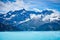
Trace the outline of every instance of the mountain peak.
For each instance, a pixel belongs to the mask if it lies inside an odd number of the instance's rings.
[[[21,10],[26,10],[24,8]]]
[[[51,10],[43,10],[42,13],[44,14],[48,14],[55,13]]]

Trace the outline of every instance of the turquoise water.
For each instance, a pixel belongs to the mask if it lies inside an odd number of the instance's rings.
[[[60,40],[60,31],[39,31],[41,32],[31,31],[32,32],[29,31],[27,32],[0,32],[0,40]]]

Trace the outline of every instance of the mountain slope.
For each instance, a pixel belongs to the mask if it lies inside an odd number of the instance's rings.
[[[0,23],[0,31],[22,31],[18,28],[13,26]]]

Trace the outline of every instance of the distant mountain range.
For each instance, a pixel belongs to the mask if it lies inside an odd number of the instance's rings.
[[[0,31],[55,31],[60,30],[60,14],[58,13],[53,12],[55,11],[49,10],[44,10],[41,12],[32,11],[28,11],[24,9],[20,9],[22,10],[10,11],[8,13],[4,14],[0,14]]]

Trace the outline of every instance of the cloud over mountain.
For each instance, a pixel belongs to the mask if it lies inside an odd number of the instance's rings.
[[[43,19],[43,21],[51,21],[49,22],[56,20],[60,20],[60,12],[59,12],[55,10],[51,10],[55,13],[49,14],[51,15],[46,15]]]
[[[4,13],[2,14],[9,12],[9,11],[13,11],[23,9],[23,8],[27,10],[28,9],[32,6],[31,4],[27,3],[26,3],[22,0],[15,0],[17,1],[13,2],[8,1],[5,3],[1,1],[0,2],[0,13]]]

